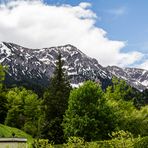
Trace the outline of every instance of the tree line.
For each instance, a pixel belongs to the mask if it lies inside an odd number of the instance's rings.
[[[107,87],[105,91],[101,89],[101,84],[97,83],[98,82],[87,81],[81,86],[77,88],[72,88],[69,81],[65,71],[63,67],[64,62],[62,60],[60,52],[57,58],[56,68],[48,88],[45,89],[43,94],[40,98],[34,91],[27,89],[23,87],[16,87],[9,89],[4,87],[3,83],[5,76],[5,68],[0,65],[0,123],[4,124],[21,129],[22,130],[36,138],[40,138],[47,139],[51,142],[58,144],[64,143],[69,137],[82,137],[86,141],[93,141],[106,140],[110,139],[113,132],[126,131],[130,132],[135,138],[139,135],[143,137],[148,135],[148,104],[147,106],[148,95],[147,91],[140,93],[129,86],[125,81],[113,78],[112,85]]]

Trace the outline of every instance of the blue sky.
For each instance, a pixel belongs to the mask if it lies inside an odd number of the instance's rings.
[[[123,49],[124,51],[135,50],[141,51],[147,53],[148,53],[148,5],[148,1],[146,0],[88,0],[84,1],[78,0],[45,0],[46,3],[59,5],[64,4],[77,5],[82,2],[88,2],[92,4],[92,5],[91,9],[97,14],[98,18],[96,24],[96,26],[100,27],[106,30],[108,34],[106,35],[111,39],[127,41],[127,46]]]
[[[146,0],[88,0],[84,1],[78,0],[45,0],[46,3],[51,4],[55,4],[59,5],[64,4],[77,5],[82,2],[88,2],[92,4],[92,5],[91,9],[97,14],[98,18],[96,22],[96,26],[100,27],[107,31],[107,35],[110,39],[126,41],[128,43],[127,44],[122,50],[126,52],[131,51],[135,51],[133,50],[139,51],[145,54],[145,56],[142,62],[144,59],[148,59],[148,17],[147,19],[148,13],[148,1]]]
[[[0,2],[8,1],[7,5],[3,5],[0,3],[1,8],[0,11],[0,40],[5,41],[14,42],[26,47],[37,48],[55,46],[67,44],[72,44],[77,47],[90,57],[95,58],[104,66],[111,65],[115,65],[123,67],[131,66],[136,67],[148,69],[148,18],[147,20],[148,10],[147,8],[148,4],[148,0],[85,0],[83,1],[77,0],[19,0],[15,1],[11,0],[0,0]]]

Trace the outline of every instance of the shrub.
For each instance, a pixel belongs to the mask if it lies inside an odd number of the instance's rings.
[[[77,137],[71,137],[68,139],[68,143],[63,146],[65,148],[133,148],[134,141],[128,138],[129,139],[118,139],[106,140],[102,141],[90,142],[85,142],[83,138]]]
[[[32,148],[52,148],[54,147],[50,144],[48,144],[48,139],[35,139],[32,145]]]
[[[148,148],[148,136],[145,137],[141,138],[140,138],[135,142],[134,147],[135,148]]]
[[[83,138],[79,137],[69,137],[68,140],[67,144],[64,144],[64,147],[67,148],[84,148],[85,144],[85,142]]]
[[[112,135],[109,137],[112,137],[112,139],[116,139],[120,140],[125,139],[133,139],[133,136],[130,132],[121,130],[120,131],[112,132]]]

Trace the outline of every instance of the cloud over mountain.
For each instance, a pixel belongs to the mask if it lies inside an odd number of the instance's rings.
[[[36,48],[56,46],[61,45],[68,44],[72,44],[80,49],[86,54],[97,59],[98,59],[99,63],[105,66],[109,65],[113,65],[124,66],[132,64],[142,58],[143,54],[139,52],[133,51],[135,52],[125,52],[127,53],[122,52],[122,47],[126,46],[126,42],[116,40],[112,40],[107,37],[107,32],[101,28],[97,27],[95,24],[96,18],[98,17],[91,9],[91,3],[81,3],[77,6],[65,5],[55,6],[57,5],[47,5],[41,1],[37,0],[18,0],[16,1],[10,1],[6,4],[0,4],[0,41],[8,41],[16,43],[27,47]]]

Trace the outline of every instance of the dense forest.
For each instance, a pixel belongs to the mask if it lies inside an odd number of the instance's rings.
[[[32,90],[22,87],[6,88],[3,83],[5,78],[5,68],[0,65],[0,123],[3,124],[20,129],[31,135],[34,139],[43,139],[34,142],[33,144],[35,148],[40,143],[46,143],[45,139],[49,139],[47,143],[58,144],[64,144],[65,147],[97,147],[113,147],[119,144],[129,145],[129,147],[141,147],[140,143],[143,147],[147,147],[148,143],[148,90],[140,92],[127,85],[125,81],[115,78],[112,79],[112,85],[108,86],[106,90],[102,90],[100,83],[89,81],[84,82],[84,84],[77,88],[72,88],[69,82],[66,72],[63,67],[63,62],[61,59],[61,55],[59,54],[55,71],[48,87],[39,95]],[[51,146],[51,144],[47,144],[47,146]],[[1,134],[0,137],[4,137]]]

